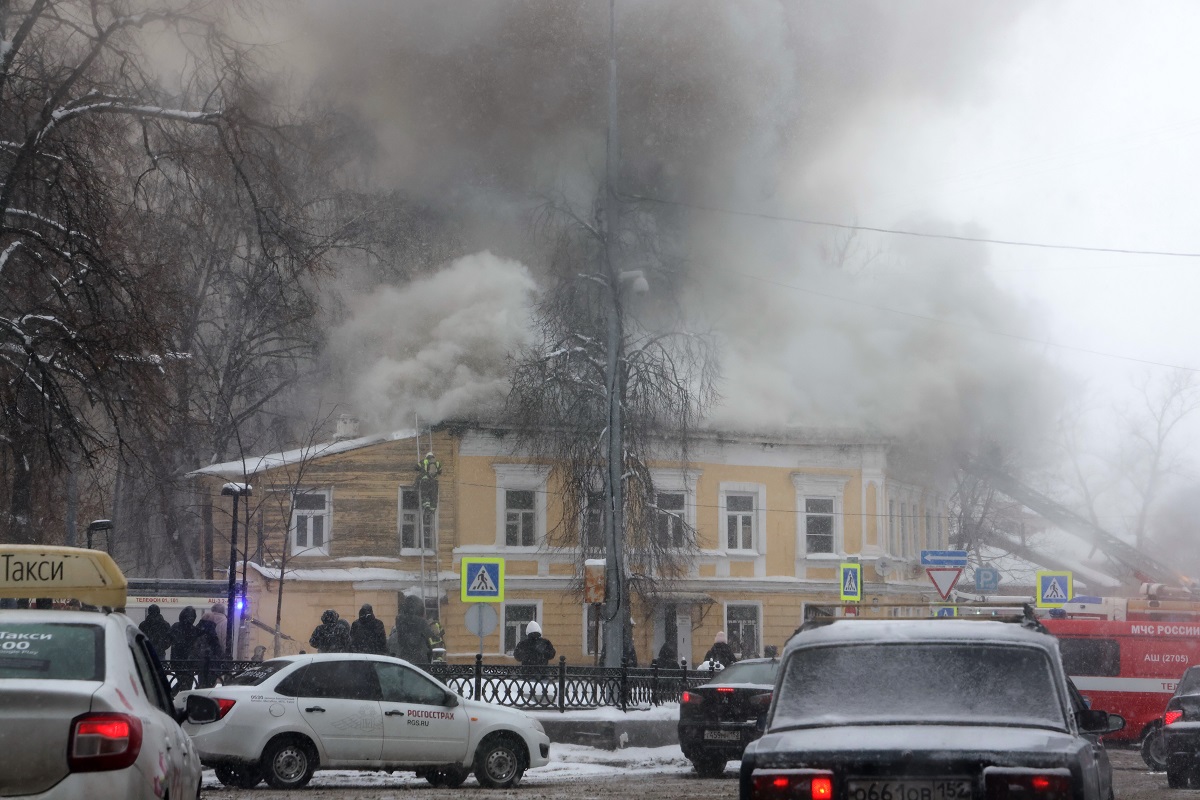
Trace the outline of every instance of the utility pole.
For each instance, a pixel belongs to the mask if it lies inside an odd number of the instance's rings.
[[[619,376],[623,352],[623,335],[621,313],[621,281],[615,263],[617,208],[617,172],[619,155],[617,116],[617,65],[615,27],[615,0],[610,0],[610,22],[608,112],[603,214],[603,245],[608,293],[608,316],[606,382],[608,405],[608,446],[604,497],[607,513],[605,517],[606,578],[604,612],[604,667],[620,666],[624,652],[625,633],[629,618],[628,590],[625,581],[623,494],[624,451],[622,411],[623,387]]]

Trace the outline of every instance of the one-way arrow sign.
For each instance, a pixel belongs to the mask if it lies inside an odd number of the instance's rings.
[[[963,569],[959,567],[929,567],[926,571],[935,588],[943,600],[946,600],[961,576]]]

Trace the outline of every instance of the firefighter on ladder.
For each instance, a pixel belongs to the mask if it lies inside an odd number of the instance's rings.
[[[442,470],[440,462],[436,458],[431,450],[417,465],[418,476],[417,481],[417,486],[423,507],[428,510],[433,510],[437,508],[438,486],[437,479]]]

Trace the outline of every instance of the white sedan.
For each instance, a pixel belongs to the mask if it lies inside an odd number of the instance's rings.
[[[187,697],[209,697],[220,707],[219,718],[209,723],[188,722],[185,727],[206,766],[212,766],[224,784],[248,789],[265,779],[275,789],[290,789],[306,785],[318,768],[413,771],[436,786],[458,787],[473,771],[481,786],[506,789],[517,785],[527,768],[545,765],[549,759],[549,740],[539,722],[523,712],[491,704],[464,699],[437,680],[407,662],[390,657],[359,654],[322,654],[285,657],[266,661],[223,686],[180,694],[179,703]]]

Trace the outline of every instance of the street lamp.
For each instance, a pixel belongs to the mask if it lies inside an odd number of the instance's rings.
[[[226,614],[227,618],[226,623],[225,655],[228,660],[232,658],[234,619],[236,613],[235,596],[237,558],[238,524],[238,511],[239,497],[252,495],[252,488],[249,484],[229,482],[223,485],[221,492],[221,496],[229,496],[233,497],[231,542]]]
[[[96,532],[103,531],[106,533],[106,544],[109,543],[109,532],[113,530],[114,526],[111,520],[103,519],[93,520],[88,526],[87,531],[87,549],[93,549],[93,537]]]

